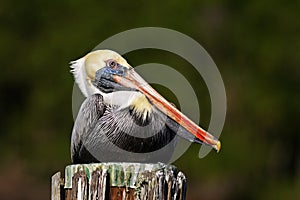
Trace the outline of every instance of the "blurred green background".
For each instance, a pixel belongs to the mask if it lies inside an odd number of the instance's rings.
[[[227,0],[220,3],[216,1],[138,1],[130,3],[118,1],[40,1],[36,0],[24,1],[12,1],[0,2],[0,52],[1,61],[0,84],[0,146],[1,150],[0,193],[1,199],[21,200],[50,199],[50,177],[57,171],[62,171],[65,165],[70,164],[69,144],[73,122],[72,113],[72,89],[74,81],[69,71],[69,61],[74,60],[84,55],[105,39],[122,31],[138,27],[151,26],[170,28],[181,32],[198,41],[208,52],[214,60],[222,75],[226,89],[228,104],[226,123],[221,138],[224,147],[219,154],[212,152],[203,159],[198,159],[199,146],[194,145],[174,164],[184,172],[188,178],[188,191],[187,196],[188,200],[207,199],[300,199],[300,137],[299,122],[300,34],[300,1],[237,1]],[[133,66],[150,62],[157,62],[169,65],[175,68],[190,67],[187,62],[170,53],[154,50],[140,50],[132,52],[125,56]],[[205,83],[191,71],[184,74],[192,83],[199,98],[202,126],[207,128],[210,117],[210,101]]]

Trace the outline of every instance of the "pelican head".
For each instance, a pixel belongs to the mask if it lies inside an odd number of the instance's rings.
[[[71,65],[71,71],[73,74],[75,78],[75,80],[79,87],[85,97],[87,97],[93,94],[97,93],[104,94],[95,86],[94,86],[92,82],[95,81],[96,76],[96,72],[100,69],[104,68],[109,64],[114,64],[113,63],[109,63],[107,62],[114,61],[119,64],[127,68],[131,67],[124,58],[117,53],[113,51],[109,50],[98,50],[92,52],[77,60],[70,63]]]
[[[90,53],[78,60],[71,63],[72,71],[74,74],[75,79],[81,90],[86,97],[95,93],[99,93],[105,96],[109,93],[120,91],[133,91],[140,95],[135,95],[131,103],[147,109],[152,106],[159,110],[181,126],[196,137],[196,141],[209,145],[217,151],[219,151],[221,147],[220,141],[212,135],[194,123],[150,86],[139,74],[135,72],[134,68],[130,66],[124,58],[114,51],[108,50],[98,50]]]

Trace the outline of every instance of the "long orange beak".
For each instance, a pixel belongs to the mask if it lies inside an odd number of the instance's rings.
[[[126,75],[122,76],[114,75],[114,81],[126,87],[134,88],[134,89],[138,90],[144,94],[152,103],[155,106],[162,112],[172,119],[204,143],[211,146],[212,146],[218,153],[221,147],[221,142],[216,138],[212,135],[197,125],[187,117],[171,104],[155,90],[138,74],[137,74],[133,68],[130,68],[126,73]]]

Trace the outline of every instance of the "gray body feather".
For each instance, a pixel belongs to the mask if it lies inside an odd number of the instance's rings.
[[[74,125],[71,141],[71,150],[73,163],[108,162],[167,162],[171,159],[176,143],[176,134],[189,136],[191,141],[195,138],[181,128],[178,127],[180,126],[158,110],[153,107],[152,112],[147,113],[147,117],[143,119],[141,115],[133,110],[135,108],[128,107],[120,109],[115,106],[104,104],[101,94],[94,94],[86,99],[82,105]]]

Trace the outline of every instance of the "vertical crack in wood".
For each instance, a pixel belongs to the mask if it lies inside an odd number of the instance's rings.
[[[87,177],[84,171],[80,171],[75,173],[72,179],[73,185],[74,183],[72,190],[72,199],[77,200],[87,200],[88,198],[88,182]]]
[[[173,170],[171,169],[172,170],[168,170],[167,169],[165,178],[167,186],[166,188],[167,190],[166,195],[166,199],[168,200],[172,200],[172,198],[174,194],[174,184],[176,181],[176,180],[174,181],[175,178],[174,177],[175,175]]]
[[[93,171],[91,175],[91,178],[89,190],[89,199],[98,199],[99,197],[99,195],[100,191],[98,189],[100,184],[101,178],[101,171],[97,169],[98,170]]]
[[[98,185],[99,196],[99,200],[105,200],[108,195],[107,193],[108,189],[107,189],[109,186],[109,184],[107,184],[109,180],[107,170],[103,170],[101,175],[100,182],[99,187]]]
[[[166,194],[165,175],[164,170],[159,170],[156,174],[158,182],[157,187],[157,191],[156,189],[157,193],[156,198],[159,200],[165,200],[166,198]]]
[[[178,172],[177,176],[176,187],[174,197],[175,200],[185,200],[186,194],[186,179],[185,175],[181,172]]]

